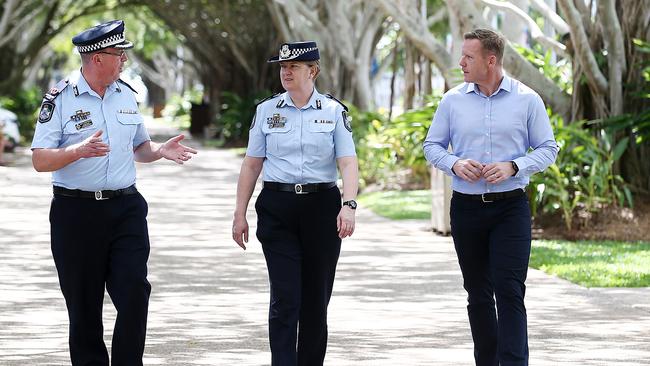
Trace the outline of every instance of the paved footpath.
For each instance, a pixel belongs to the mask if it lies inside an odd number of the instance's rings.
[[[149,277],[152,287],[145,365],[269,365],[267,336],[268,283],[264,260],[258,241],[253,237],[246,252],[238,248],[229,236],[236,183],[241,158],[232,151],[202,148],[198,156],[181,168],[169,162],[139,165],[138,187],[149,202],[149,224],[151,249]],[[394,221],[382,219],[360,206],[355,236],[344,241],[329,316],[329,343],[326,366],[361,366],[472,365],[472,346],[465,309],[465,295],[451,240],[429,232],[427,221]],[[67,340],[67,316],[50,252],[48,215],[51,193],[49,174],[33,172],[28,151],[19,150],[11,167],[0,167],[0,365],[68,365]],[[531,365],[650,365],[650,289],[586,289],[530,269],[527,293]],[[105,316],[105,339],[109,346],[115,313],[106,295]],[[247,213],[254,234],[255,212]]]

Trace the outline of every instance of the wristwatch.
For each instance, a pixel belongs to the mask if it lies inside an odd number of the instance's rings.
[[[513,176],[514,176],[518,173],[519,169],[519,168],[515,162],[514,161],[510,161],[512,165],[513,170],[514,168],[514,172]]]
[[[354,200],[350,200],[342,203],[342,205],[346,205],[350,207],[351,209],[356,210],[357,206],[357,202]]]

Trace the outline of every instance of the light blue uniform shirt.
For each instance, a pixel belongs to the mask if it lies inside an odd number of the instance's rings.
[[[52,102],[56,105],[48,122],[37,122],[34,136],[31,148],[63,148],[80,142],[92,135],[98,130],[103,130],[102,141],[110,146],[110,151],[106,156],[79,159],[52,173],[52,184],[66,188],[90,191],[122,189],[134,184],[136,179],[136,173],[134,161],[134,149],[150,139],[138,110],[134,92],[124,84],[115,82],[108,87],[103,99],[91,88],[79,71],[69,76],[69,84]]]
[[[258,105],[249,136],[247,155],[253,157],[264,157],[263,170],[263,180],[284,183],[310,183],[333,182],[337,180],[336,158],[356,155],[354,144],[344,108],[340,103],[321,94],[315,88],[307,104],[301,108],[296,107],[287,92],[274,97]]]
[[[547,113],[542,100],[536,92],[517,80],[504,76],[498,90],[491,96],[484,95],[474,83],[464,83],[448,91],[441,100],[424,144],[425,158],[436,168],[453,177],[452,190],[468,194],[481,194],[491,192],[503,192],[525,187],[528,183],[531,175],[545,169],[554,162],[559,149],[554,137]],[[474,160],[484,164],[513,161],[518,165],[519,173],[498,184],[489,184],[483,177],[473,184],[456,176],[450,168],[461,158]],[[453,152],[447,151],[450,144]]]

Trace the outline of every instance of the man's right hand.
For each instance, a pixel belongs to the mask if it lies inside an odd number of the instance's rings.
[[[110,150],[109,145],[103,142],[101,136],[104,130],[98,130],[94,134],[78,144],[72,145],[69,148],[74,151],[78,158],[84,158],[99,157],[107,155]]]
[[[452,169],[455,174],[462,179],[468,182],[473,183],[479,180],[482,176],[483,164],[473,160],[469,159],[460,159],[453,165]]]

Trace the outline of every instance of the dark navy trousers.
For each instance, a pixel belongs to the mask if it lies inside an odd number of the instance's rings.
[[[102,311],[105,287],[117,311],[117,316],[112,339],[111,357],[113,366],[141,366],[145,340],[148,303],[151,288],[147,278],[147,262],[150,250],[146,219],[148,205],[140,193],[99,201],[93,199],[66,197],[55,195],[52,201],[50,213],[52,251],[58,274],[60,286],[66,302],[69,318],[69,343],[72,366],[109,366],[109,359],[103,336]]]
[[[341,207],[341,196],[337,186],[326,191],[299,195],[291,192],[278,192],[263,188],[255,204],[258,217],[257,237],[261,243],[267,264],[270,284],[269,334],[273,366],[322,366],[326,351],[328,333],[327,328],[327,309],[332,292],[336,268],[341,246],[341,239],[337,236],[336,219]]]
[[[464,287],[468,294],[468,314],[474,346],[474,355],[477,366],[528,366],[527,316],[524,304],[525,286],[531,247],[531,219],[528,201],[525,195],[487,203],[453,195],[451,203],[451,230],[464,282]]]

